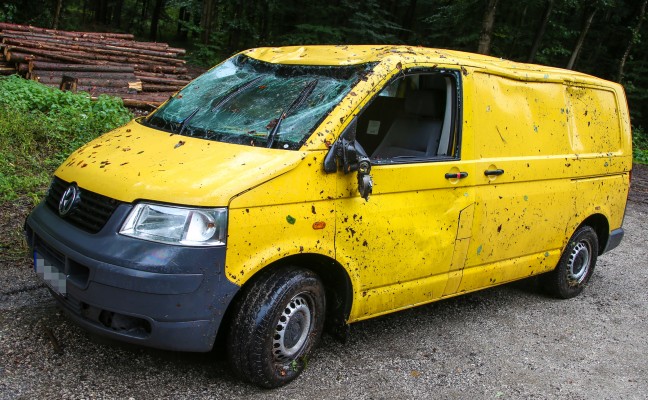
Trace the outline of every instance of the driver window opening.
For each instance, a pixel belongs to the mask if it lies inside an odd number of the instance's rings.
[[[437,73],[422,73],[420,74],[409,74],[398,78],[389,84],[378,94],[361,114],[358,119],[356,138],[374,163],[382,163],[425,160],[437,158],[457,158],[458,130],[456,119],[456,81],[453,75]]]

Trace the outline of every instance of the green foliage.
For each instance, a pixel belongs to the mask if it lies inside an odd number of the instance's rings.
[[[36,82],[22,79],[17,76],[0,78],[0,159],[0,201],[10,201],[21,195],[27,195],[36,199],[45,187],[53,170],[75,149],[99,135],[123,124],[132,118],[130,112],[124,108],[121,99],[104,96],[93,102],[88,94],[64,92],[47,87]]]
[[[648,135],[641,129],[635,129],[633,132],[633,156],[634,162],[645,164],[648,164]]]
[[[17,12],[17,8],[16,5],[12,4],[3,4],[0,8],[0,22],[12,22],[14,19]]]

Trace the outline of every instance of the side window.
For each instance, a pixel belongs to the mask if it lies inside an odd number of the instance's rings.
[[[374,164],[417,162],[439,159],[459,158],[459,133],[457,91],[458,74],[451,72],[428,72],[414,73],[410,72],[400,76],[385,86],[363,111],[358,118],[356,137]]]

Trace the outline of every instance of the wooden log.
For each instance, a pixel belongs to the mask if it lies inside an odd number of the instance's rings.
[[[7,51],[5,48],[6,52],[5,55],[7,60],[13,63],[26,63],[34,59],[35,57],[34,55],[13,51]]]
[[[29,62],[25,63],[26,62],[16,63],[16,69],[21,73],[26,73],[30,72],[30,66]]]
[[[123,72],[81,71],[60,71],[32,69],[32,73],[38,76],[49,77],[61,77],[65,75],[80,78],[96,78],[116,80],[135,81],[139,80],[134,73]]]
[[[186,74],[188,71],[186,67],[168,66],[161,65],[139,64],[132,64],[135,69],[136,73],[139,71],[159,73],[176,74]]]
[[[128,62],[147,64],[163,64],[182,65],[186,62],[180,59],[165,57],[157,57],[125,52],[106,50],[85,49],[78,46],[74,46],[45,44],[35,41],[5,39],[7,48],[14,48],[21,49],[21,51],[29,53],[26,49],[33,51],[38,50],[38,51],[59,52],[64,51],[66,55],[79,59],[83,59],[105,61]]]
[[[184,87],[181,85],[176,85],[160,84],[142,83],[142,91],[145,92],[176,92],[181,89]]]
[[[156,108],[160,106],[166,100],[150,99],[140,99],[124,98],[122,99],[124,106],[134,108],[151,110]]]
[[[156,51],[141,49],[135,49],[119,46],[113,46],[91,43],[68,41],[50,41],[42,39],[24,39],[8,37],[3,37],[2,42],[6,44],[28,47],[48,49],[55,49],[79,51],[84,51],[94,53],[119,55],[128,56],[136,56],[159,61],[163,61],[169,59],[177,60],[175,53]]]
[[[76,92],[77,90],[78,78],[68,76],[64,75],[61,80],[61,82],[59,88],[62,91],[67,91]]]
[[[164,84],[178,86],[182,87],[188,84],[191,81],[189,80],[174,79],[168,78],[156,77],[146,76],[142,76],[138,74],[137,76],[143,83]]]
[[[124,88],[136,90],[142,90],[142,84],[138,81],[116,80],[111,79],[91,78],[78,78],[78,86],[103,87],[109,87]],[[38,76],[32,75],[40,82],[46,84],[59,84],[61,81],[61,77],[51,76],[53,77],[43,76]]]
[[[133,40],[135,35],[129,34],[112,33],[104,32],[106,33],[94,32],[83,32],[65,31],[42,28],[2,22],[0,25],[0,30],[6,30],[4,29],[30,32],[34,32],[44,34],[57,35],[62,36],[77,37],[81,38],[86,37],[115,38]]]
[[[7,51],[6,55],[8,60],[13,61],[14,59],[14,53],[36,56],[32,60],[36,58],[40,59],[44,57],[51,61],[52,59],[61,60],[73,63],[86,64],[103,64],[101,61],[81,58],[73,56],[64,55],[58,52],[40,49],[27,48],[19,46],[6,46],[5,49]],[[30,60],[25,58],[16,60],[22,62]]]
[[[140,42],[131,40],[127,40],[107,38],[88,37],[82,38],[71,38],[64,36],[60,36],[41,34],[30,32],[7,30],[2,30],[0,33],[0,37],[10,37],[18,39],[47,40],[63,40],[77,42],[82,42],[104,44],[108,44],[118,46],[122,46],[134,48],[148,49],[162,51],[168,51],[174,53],[179,53],[179,50],[183,50],[182,53],[184,53],[183,49],[170,48],[167,43],[157,42]]]
[[[142,80],[142,77],[153,78],[174,79],[186,81],[190,81],[194,79],[190,76],[185,74],[171,74],[159,73],[143,71],[136,71],[136,76]]]
[[[67,71],[90,72],[123,72],[132,73],[135,71],[132,65],[108,65],[104,64],[100,65],[78,64],[64,64],[60,63],[44,62],[37,60],[33,61],[33,69],[45,71],[47,70],[56,71]]]
[[[15,68],[8,66],[0,66],[0,75],[4,76],[11,75],[18,73],[18,72]]]

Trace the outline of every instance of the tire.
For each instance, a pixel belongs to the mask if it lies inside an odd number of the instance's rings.
[[[544,289],[552,296],[563,299],[567,299],[572,298],[580,294],[588,282],[594,270],[597,259],[599,247],[597,234],[591,226],[582,226],[571,237],[566,247],[556,268],[552,271],[542,276],[541,281]]]
[[[326,305],[325,290],[319,277],[311,271],[294,267],[283,267],[264,272],[241,293],[234,306],[227,342],[227,350],[229,361],[235,373],[242,379],[265,388],[273,388],[285,385],[299,376],[306,366],[311,352],[320,340],[323,329]]]

